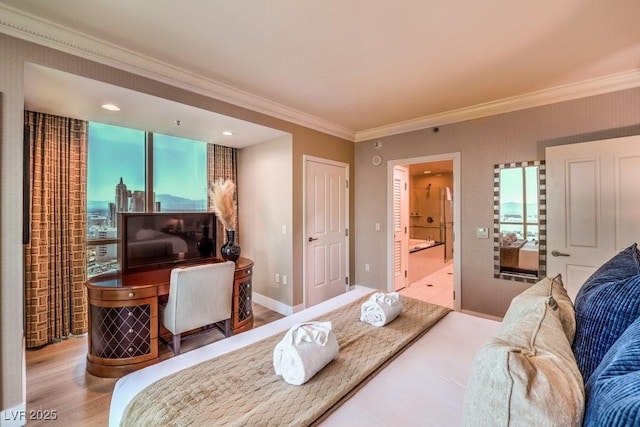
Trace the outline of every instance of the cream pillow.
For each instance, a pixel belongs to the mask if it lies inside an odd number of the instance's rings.
[[[543,279],[525,292],[514,298],[505,316],[499,333],[480,349],[476,355],[465,393],[464,422],[466,426],[497,426],[538,425],[581,426],[584,409],[584,385],[571,348],[571,341],[575,332],[575,320],[572,315],[573,307],[558,277],[553,279]]]
[[[526,318],[533,322],[538,322],[538,316],[531,312],[538,309],[537,302],[546,301],[550,308],[554,311],[554,315],[558,317],[570,345],[573,343],[574,338],[576,331],[576,322],[574,306],[565,289],[560,274],[553,278],[544,278],[520,294],[513,298],[509,308],[502,321],[501,332],[508,333],[510,328],[514,328],[513,339],[521,338],[519,331],[523,329],[522,321]]]

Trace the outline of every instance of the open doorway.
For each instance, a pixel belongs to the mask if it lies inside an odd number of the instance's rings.
[[[460,277],[459,250],[454,237],[459,229],[459,221],[455,221],[459,213],[459,208],[456,173],[459,166],[459,158],[457,153],[408,159],[394,162],[391,168],[400,166],[408,170],[408,190],[406,194],[409,206],[406,217],[408,246],[406,250],[401,251],[393,250],[390,259],[391,265],[406,265],[406,286],[399,292],[419,299],[460,310]],[[395,201],[391,196],[391,205]]]

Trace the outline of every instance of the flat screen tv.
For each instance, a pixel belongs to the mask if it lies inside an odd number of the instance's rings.
[[[194,262],[205,257],[215,256],[216,240],[215,214],[206,212],[190,212],[186,213],[123,213],[118,216],[118,228],[120,235],[120,264],[124,273],[167,267]],[[198,251],[198,243],[206,233],[212,240],[213,254],[203,255]]]

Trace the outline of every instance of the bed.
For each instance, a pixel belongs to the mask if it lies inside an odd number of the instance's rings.
[[[456,312],[450,312],[365,384],[338,408],[327,415],[320,424],[327,425],[353,425],[353,419],[376,420],[377,425],[425,425],[423,402],[429,402],[434,408],[429,415],[433,425],[460,424],[462,416],[464,388],[475,352],[499,328],[499,322]],[[319,317],[371,293],[373,289],[357,286],[352,291],[293,315],[167,360],[128,375],[118,380],[114,389],[110,410],[109,426],[119,426],[126,407],[133,398],[145,388],[161,378],[207,360],[233,351],[285,330],[298,323]],[[393,405],[380,405],[379,402],[394,402]]]
[[[338,403],[312,423],[296,423],[296,413],[285,414],[293,421],[285,423],[273,418],[258,425],[397,426],[451,426],[522,425],[613,426],[640,425],[640,267],[640,254],[635,243],[600,267],[584,284],[573,301],[569,298],[560,276],[544,278],[513,298],[501,322],[450,311],[357,386]],[[171,383],[172,379],[203,365],[243,352],[298,323],[335,313],[351,306],[374,290],[356,285],[354,290],[285,318],[184,354],[125,376],[116,383],[111,401],[109,425],[118,427],[129,411],[130,402],[146,405],[150,401],[138,398],[162,383],[178,387],[179,381]],[[170,400],[170,410],[187,413],[195,409],[191,406],[181,407],[181,394]],[[403,309],[401,316],[382,329],[394,329],[394,323],[409,317]],[[335,363],[336,359],[316,375],[321,375]],[[197,424],[175,423],[182,425],[216,425],[210,422]],[[261,386],[256,381],[254,391],[258,392]],[[266,369],[265,377],[275,376]]]
[[[537,242],[521,239],[507,243],[503,243],[500,247],[500,264],[501,270],[506,270],[518,272],[522,271],[529,272],[538,272],[538,267],[539,251]]]

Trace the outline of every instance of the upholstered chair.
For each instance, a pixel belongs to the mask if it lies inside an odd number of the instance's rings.
[[[234,278],[235,262],[228,261],[224,262],[173,269],[170,278],[170,289],[167,303],[161,314],[161,319],[164,326],[173,336],[173,351],[175,355],[180,354],[181,333],[203,327],[224,322],[223,332],[226,338],[231,334],[232,296]]]

